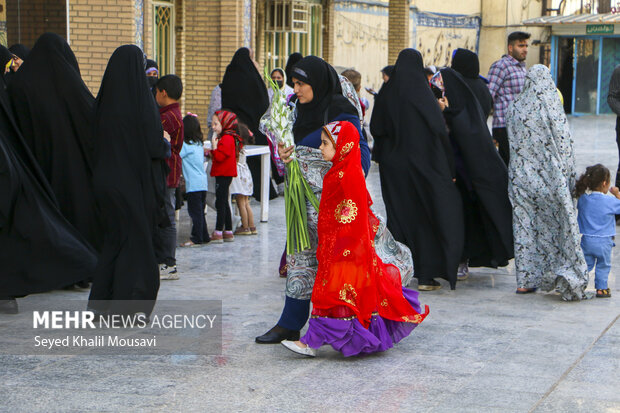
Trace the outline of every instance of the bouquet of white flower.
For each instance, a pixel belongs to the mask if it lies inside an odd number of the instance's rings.
[[[290,162],[286,164],[285,191],[285,206],[287,230],[287,254],[293,254],[310,248],[310,244],[307,227],[307,199],[318,212],[319,202],[309,185],[303,176],[296,158],[295,150],[293,151]],[[266,70],[265,77],[273,90],[273,98],[269,108],[261,119],[259,128],[272,142],[276,149],[279,143],[283,143],[285,147],[294,146],[294,138],[292,130],[293,124],[293,114],[287,104],[286,97],[270,77]]]

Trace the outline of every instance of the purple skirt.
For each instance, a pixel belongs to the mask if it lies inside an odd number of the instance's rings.
[[[348,320],[323,317],[314,317],[310,319],[307,331],[300,341],[315,349],[328,344],[347,357],[373,353],[387,350],[411,333],[418,324],[407,322],[399,322],[383,318],[377,314],[371,317],[369,329],[364,328],[356,317]],[[417,312],[422,313],[418,298],[419,292],[402,287],[403,295]]]

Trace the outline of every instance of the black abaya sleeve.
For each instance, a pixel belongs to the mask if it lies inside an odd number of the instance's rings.
[[[163,160],[168,158],[171,154],[171,146],[169,142],[163,137],[163,130],[161,136],[155,136],[149,140],[148,145],[149,152],[151,159],[156,160]]]

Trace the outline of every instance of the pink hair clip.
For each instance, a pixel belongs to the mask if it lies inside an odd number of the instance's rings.
[[[198,115],[191,112],[187,112],[187,115],[189,115],[197,118],[198,116]]]

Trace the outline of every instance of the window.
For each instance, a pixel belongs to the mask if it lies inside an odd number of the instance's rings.
[[[154,55],[159,67],[160,76],[168,74],[174,73],[174,15],[173,4],[170,2],[154,2],[154,28],[153,32],[154,38]]]
[[[289,55],[294,52],[298,52],[305,56],[310,54],[320,56],[322,55],[322,6],[319,0],[267,0],[266,6],[265,21],[266,64],[269,71],[276,67],[284,68]]]

